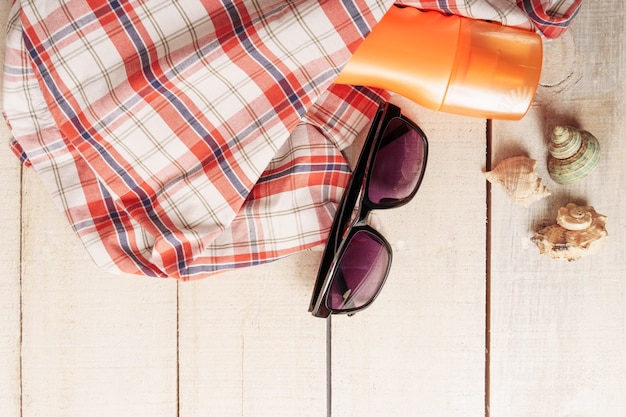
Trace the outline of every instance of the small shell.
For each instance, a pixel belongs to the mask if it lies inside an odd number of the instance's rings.
[[[548,171],[552,179],[556,182],[562,184],[570,184],[579,180],[586,176],[597,166],[600,155],[600,149],[598,141],[593,135],[586,131],[577,129],[570,126],[556,126],[551,135],[549,146]]]
[[[517,156],[503,160],[491,171],[484,174],[489,182],[502,186],[510,198],[517,203],[524,206],[528,206],[534,202],[551,194],[536,173],[536,161],[525,156]]]
[[[590,206],[580,206],[570,203],[560,209],[557,216],[557,223],[546,227],[536,232],[531,239],[538,247],[541,253],[556,259],[564,259],[570,261],[576,260],[597,250],[602,240],[608,236],[605,226],[607,217],[598,213]]]
[[[586,229],[591,226],[593,219],[593,213],[595,213],[591,207],[587,206],[578,206],[573,203],[568,203],[565,207],[561,207],[558,211],[556,220],[558,225],[568,230],[581,230]]]

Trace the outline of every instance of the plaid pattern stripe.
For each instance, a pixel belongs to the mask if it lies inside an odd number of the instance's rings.
[[[341,152],[367,123],[388,92],[331,84],[354,50],[392,3],[387,0],[322,1],[294,0],[201,1],[141,0],[72,0],[65,2],[23,0],[14,2],[9,19],[4,74],[5,115],[13,133],[12,149],[26,164],[33,167],[97,264],[112,272],[182,279],[198,279],[223,270],[263,263],[323,243],[350,172]],[[500,20],[515,13],[531,16],[516,6],[504,10]],[[462,12],[447,1],[436,9],[454,13]],[[427,1],[409,3],[428,8]]]
[[[578,12],[583,0],[417,0],[415,1],[400,1],[396,3],[403,3],[426,10],[438,10],[448,14],[456,14],[478,19],[496,21],[506,25],[537,31],[547,38],[556,38],[563,34]]]

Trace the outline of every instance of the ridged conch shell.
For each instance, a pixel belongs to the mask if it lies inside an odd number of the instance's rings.
[[[502,186],[510,198],[517,203],[523,206],[528,206],[534,202],[551,194],[543,184],[541,178],[538,177],[536,170],[537,161],[525,156],[515,156],[503,160],[491,171],[485,173],[485,176],[489,182]]]
[[[564,259],[570,261],[576,260],[597,250],[601,242],[608,234],[605,227],[607,217],[598,213],[590,206],[579,206],[571,202],[558,210],[557,223],[546,227],[536,232],[531,239],[538,247],[541,253],[556,259]]]
[[[556,182],[562,184],[570,184],[579,180],[586,176],[597,166],[600,155],[600,149],[598,141],[591,133],[569,126],[556,126],[551,135],[549,146],[548,171],[552,179]]]

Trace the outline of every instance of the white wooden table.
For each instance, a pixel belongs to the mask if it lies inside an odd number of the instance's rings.
[[[0,237],[0,417],[193,416],[364,416],[626,417],[626,126],[626,4],[622,0],[586,1],[571,28],[561,39],[545,43],[544,71],[536,100],[527,116],[519,122],[489,121],[431,112],[401,99],[394,100],[426,131],[430,145],[429,169],[418,195],[409,206],[379,214],[380,224],[394,247],[394,264],[385,290],[371,308],[353,317],[336,317],[330,322],[313,318],[306,312],[320,252],[307,252],[267,265],[191,283],[108,275],[96,269],[31,170],[21,168],[7,147],[9,133],[2,124],[0,154]],[[609,238],[600,252],[572,263],[556,261],[541,255],[529,239],[537,228],[553,222],[557,208],[570,201],[592,205],[608,217]],[[546,171],[546,138],[554,124],[571,123],[595,133],[603,147],[599,167],[583,181],[566,187],[552,182]],[[538,170],[553,195],[527,208],[517,206],[498,188],[487,186],[482,171],[508,156],[524,154],[539,161]],[[0,13],[3,27],[10,0],[1,0]]]

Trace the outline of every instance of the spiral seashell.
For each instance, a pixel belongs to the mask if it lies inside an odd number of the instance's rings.
[[[595,213],[591,207],[587,206],[578,206],[573,203],[568,203],[565,207],[561,207],[558,211],[556,220],[558,225],[568,230],[582,230],[591,226],[593,219],[593,213]]]
[[[598,140],[589,132],[569,126],[556,126],[551,135],[549,146],[548,171],[552,179],[556,182],[562,184],[571,184],[585,177],[597,166],[600,155],[600,149]]]
[[[492,171],[485,173],[486,179],[490,182],[502,186],[509,197],[515,202],[523,206],[528,206],[534,202],[550,195],[549,191],[543,184],[536,172],[537,161],[524,156],[515,156],[501,161]]]
[[[531,239],[538,247],[541,253],[556,259],[564,259],[570,261],[577,260],[584,256],[597,251],[602,240],[608,236],[606,229],[606,216],[598,213],[590,206],[580,206],[570,203],[558,210],[557,223],[546,227],[536,232]]]

